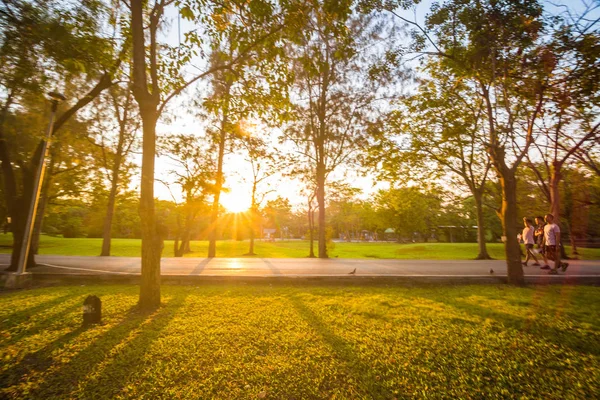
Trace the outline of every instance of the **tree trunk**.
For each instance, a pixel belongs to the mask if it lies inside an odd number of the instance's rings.
[[[9,108],[12,103],[13,91],[9,91],[7,98],[0,114],[0,165],[3,175],[4,193],[8,214],[11,218],[11,229],[13,236],[13,241],[11,261],[8,271],[17,271],[17,266],[19,254],[21,250],[24,231],[24,219],[23,215],[26,213],[27,195],[27,189],[20,197],[17,188],[17,180],[11,163],[9,150],[7,145],[7,141],[4,135],[4,123]],[[29,266],[29,257],[27,266]]]
[[[255,245],[255,231],[254,226],[257,214],[256,209],[254,198],[254,194],[253,193],[252,205],[250,211],[250,227],[249,234],[250,238],[249,249],[248,253],[245,255],[247,255],[251,256],[256,255],[254,251]]]
[[[160,307],[160,260],[162,249],[162,239],[159,234],[155,216],[154,191],[154,176],[156,145],[156,125],[158,118],[158,105],[160,101],[157,77],[156,36],[159,15],[150,20],[150,63],[149,67],[152,77],[151,85],[148,85],[146,63],[146,52],[143,10],[144,6],[142,0],[131,0],[131,27],[133,46],[133,90],[138,106],[143,128],[142,162],[140,192],[140,208],[142,247],[142,260],[141,281],[139,303],[140,309],[144,311],[152,311]],[[148,91],[151,86],[153,93]]]
[[[554,161],[550,170],[550,183],[549,187],[550,195],[550,212],[554,217],[554,223],[560,226],[560,198],[559,185],[562,178],[561,168],[563,164],[558,161]],[[563,233],[561,230],[561,245],[560,249],[561,253],[561,258],[565,259],[569,258],[566,253],[565,247],[562,239]]]
[[[309,202],[308,209],[308,215],[309,237],[309,258],[315,258],[314,247],[314,240],[313,236],[314,228],[314,213],[312,209],[311,202]]]
[[[21,201],[19,201],[11,220],[11,224],[13,236],[13,244],[11,256],[11,263],[7,271],[11,271],[13,272],[18,270],[18,262],[23,244],[27,215],[32,198],[32,192],[30,187],[25,189],[27,193],[18,199]],[[35,255],[32,247],[30,247],[27,257],[26,266],[26,270],[27,270],[36,266],[35,261]]]
[[[143,128],[143,149],[140,206],[141,232],[142,238],[142,266],[140,296],[140,307],[144,310],[154,310],[160,306],[160,261],[162,250],[162,239],[159,234],[155,217],[154,188],[155,145],[156,139],[155,131],[157,119],[155,110],[145,110],[140,106]]]
[[[478,191],[473,191],[476,207],[477,222],[478,232],[477,231],[479,253],[475,259],[478,260],[487,260],[491,259],[487,251],[485,233],[485,227],[483,211],[483,203],[482,198],[483,194]]]
[[[100,256],[110,256],[112,224],[113,220],[116,200],[116,196],[118,191],[119,178],[119,174],[123,156],[123,152],[125,141],[127,118],[127,110],[125,108],[122,121],[120,121],[119,137],[112,171],[111,188],[109,196],[103,230],[103,239],[102,250]]]
[[[191,221],[190,222],[191,216],[187,215],[186,220],[184,224],[183,234],[181,236],[181,240],[180,247],[176,256],[177,257],[183,257],[183,255],[187,252],[189,252],[189,245],[190,235],[191,225],[190,227]]]
[[[255,236],[254,227],[255,226],[251,225],[249,234],[250,236],[249,250],[247,254],[248,255],[253,256],[251,255],[256,255],[254,251],[255,245]]]
[[[322,162],[319,162],[317,166],[317,202],[319,211],[318,224],[318,254],[319,258],[328,258],[326,238],[325,209],[325,167]]]
[[[180,253],[181,246],[180,245],[180,239],[182,235],[181,218],[179,212],[177,214],[177,230],[174,242],[174,250],[173,248],[174,253],[174,257],[181,257],[183,253]]]
[[[103,239],[102,248],[100,256],[110,256],[111,242],[111,234],[117,193],[119,181],[119,173],[121,161],[121,156],[122,148],[119,148],[115,158],[115,163],[113,167],[112,175],[111,188],[108,200],[103,230]],[[122,147],[121,139],[120,137],[119,142],[119,147]]]
[[[103,237],[102,248],[100,256],[110,256],[111,244],[111,237],[112,225],[114,214],[115,205],[116,199],[117,186],[117,182],[113,180],[111,184],[111,188],[108,201],[103,229]]]
[[[223,184],[223,163],[224,153],[227,136],[228,114],[229,97],[231,85],[227,84],[225,88],[225,93],[226,99],[223,111],[223,116],[221,122],[220,133],[219,150],[217,164],[217,170],[213,203],[210,224],[209,237],[208,258],[216,257],[216,240],[217,226],[219,214],[219,209],[220,195]]]
[[[210,223],[209,237],[208,258],[212,258],[216,257],[216,237],[219,212],[220,195],[223,184],[223,162],[225,143],[225,133],[223,129],[221,136],[221,139],[219,144],[219,148],[217,172],[214,197],[213,202]]]
[[[17,271],[20,253],[24,244],[24,237],[30,205],[33,198],[34,184],[34,176],[39,164],[42,155],[43,147],[43,141],[41,141],[34,153],[29,167],[22,170],[23,190],[21,196],[16,196],[16,200],[13,206],[13,210],[11,223],[13,235],[13,245],[11,257],[11,263],[7,271]],[[33,247],[30,246],[27,256],[26,265],[26,269],[36,267]]]
[[[251,197],[250,220],[250,239],[249,250],[247,254],[251,256],[256,255],[254,252],[254,241],[255,235],[254,228],[257,215],[258,215],[256,198],[257,186],[257,180],[255,174],[252,191]]]
[[[570,241],[572,249],[571,250],[571,254],[573,254],[575,256],[579,255],[577,247],[577,244],[575,236],[571,231],[570,237]],[[572,258],[577,259],[577,257],[574,257]]]
[[[500,181],[502,188],[502,207],[501,209],[503,232],[506,239],[505,248],[507,267],[508,283],[518,285],[524,285],[524,275],[521,260],[521,250],[517,238],[517,229],[516,225],[517,217],[517,197],[515,172],[511,169],[503,168],[500,175]]]

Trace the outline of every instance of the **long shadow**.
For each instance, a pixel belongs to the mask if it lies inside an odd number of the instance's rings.
[[[149,322],[141,327],[141,332],[131,340],[121,349],[116,357],[103,366],[102,372],[92,380],[88,380],[83,388],[82,392],[77,394],[78,397],[85,398],[94,398],[98,397],[97,388],[108,387],[110,386],[115,394],[120,392],[126,386],[133,374],[138,373],[140,369],[136,368],[143,363],[143,358],[151,346],[161,335],[164,329],[178,313],[178,311],[183,305],[188,294],[186,293],[172,299],[156,314],[152,318]]]
[[[53,298],[31,307],[15,311],[3,317],[2,325],[3,329],[9,329],[19,324],[25,320],[40,314],[44,314],[43,312],[66,301],[66,300],[81,296],[77,292],[68,294]]]
[[[513,315],[490,308],[459,301],[458,299],[444,298],[440,298],[434,295],[430,297],[425,297],[421,296],[420,298],[439,302],[455,308],[468,314],[475,315],[484,318],[489,318],[497,321],[505,326],[522,331],[526,331],[537,337],[541,340],[560,346],[565,346],[577,352],[599,356],[600,354],[600,343],[593,341],[591,337],[574,330],[570,331],[565,331],[539,321]]]
[[[67,393],[59,393],[63,390],[67,390],[72,386],[65,385],[65,381],[75,384],[86,377],[105,357],[111,349],[120,343],[134,329],[149,317],[138,312],[136,306],[132,306],[119,322],[94,340],[86,347],[76,354],[67,362],[58,367],[46,376],[42,384],[38,388],[33,387],[26,396],[30,398],[42,398],[47,397],[47,392],[51,392],[53,396],[62,397]],[[59,340],[55,348],[64,346],[86,330],[79,328]],[[45,371],[51,368],[54,362],[44,360],[51,357],[51,353],[42,356],[41,351],[39,355],[42,362],[41,371]],[[22,367],[26,367],[33,361],[29,358]],[[87,329],[102,329],[98,326],[93,326]],[[54,348],[47,348],[51,351]]]
[[[43,316],[34,316],[36,323],[31,327],[25,329],[11,336],[10,339],[5,342],[0,340],[0,344],[3,346],[8,346],[20,341],[23,337],[37,334],[47,329],[50,322],[53,321],[63,321],[65,317],[72,313],[76,310],[81,308],[82,306],[81,302],[77,302],[68,306],[63,310],[56,313],[48,314],[42,314]]]
[[[261,259],[270,269],[274,275],[281,275],[281,271],[271,262],[268,259],[262,258]]]
[[[372,368],[362,362],[351,345],[333,332],[327,324],[298,298],[293,295],[289,297],[291,302],[302,317],[323,339],[331,349],[338,359],[342,361],[347,372],[358,381],[359,389],[372,398],[393,398],[392,394],[385,392],[381,386],[375,384],[376,380],[372,375]]]
[[[189,275],[199,275],[203,272],[204,268],[213,260],[210,258],[206,258],[197,265],[194,268],[190,273]]]
[[[17,384],[22,377],[31,375],[33,373],[37,373],[45,371],[53,364],[52,353],[61,348],[86,330],[84,327],[78,327],[55,340],[35,352],[25,355],[21,361],[2,373],[0,376],[0,387],[9,387]]]

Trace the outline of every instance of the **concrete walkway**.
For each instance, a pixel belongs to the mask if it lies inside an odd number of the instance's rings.
[[[375,277],[434,278],[445,279],[460,278],[468,280],[472,278],[506,277],[506,265],[504,261],[497,260],[485,261],[463,260],[407,260],[385,259],[346,259],[270,258],[163,258],[161,262],[161,276],[166,277],[288,277]],[[40,266],[30,271],[35,275],[115,275],[139,276],[141,269],[141,259],[136,257],[92,257],[43,255],[36,258]],[[524,268],[525,275],[532,280],[563,279],[600,282],[600,260],[569,260],[570,265],[567,271],[554,276],[547,275],[547,271],[531,266]],[[0,257],[0,265],[7,266],[11,256],[3,253]],[[355,275],[348,274],[356,269]]]

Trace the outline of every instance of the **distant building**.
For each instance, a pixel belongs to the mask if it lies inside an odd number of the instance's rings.
[[[397,240],[397,236],[394,228],[387,228],[384,232],[384,240],[388,241],[393,240]]]

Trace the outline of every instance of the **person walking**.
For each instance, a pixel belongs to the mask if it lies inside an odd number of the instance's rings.
[[[561,263],[560,258],[561,254],[560,247],[560,229],[558,225],[554,223],[554,216],[551,214],[545,214],[545,220],[547,223],[544,227],[544,239],[547,258],[554,261],[554,267],[550,269],[549,274],[557,274],[559,266],[563,272],[566,271],[569,265],[568,263]]]
[[[524,217],[523,220],[524,224],[524,228],[521,236],[523,241],[525,245],[526,257],[525,261],[521,264],[526,267],[529,260],[533,258],[534,261],[533,266],[539,266],[538,260],[533,253],[534,243],[535,245],[534,234],[534,229],[532,220]]]
[[[549,270],[550,268],[546,254],[545,248],[544,233],[544,227],[545,225],[544,218],[540,216],[535,217],[536,229],[534,235],[538,250],[538,254],[542,254],[541,255],[544,261],[544,265],[540,268],[545,270]]]

